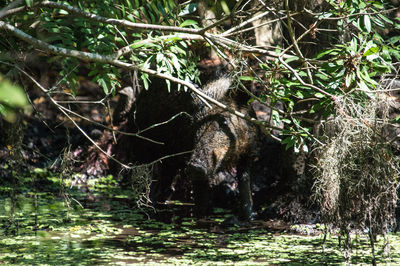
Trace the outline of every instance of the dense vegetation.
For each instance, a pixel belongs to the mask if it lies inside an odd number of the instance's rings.
[[[397,91],[400,54],[399,43],[399,11],[397,1],[320,0],[310,1],[206,1],[143,0],[127,1],[16,1],[6,1],[0,12],[0,71],[2,75],[0,82],[0,133],[2,193],[13,202],[9,211],[11,227],[15,226],[15,204],[19,194],[25,192],[23,184],[27,176],[34,185],[35,198],[40,187],[36,178],[42,175],[32,169],[54,169],[60,178],[60,193],[69,205],[75,202],[68,195],[66,184],[77,179],[71,166],[75,164],[69,141],[53,157],[52,151],[27,160],[24,150],[28,146],[23,140],[24,136],[36,134],[33,126],[27,134],[25,124],[33,119],[68,124],[68,134],[82,134],[98,153],[103,168],[99,170],[91,165],[84,166],[93,170],[94,176],[112,161],[137,173],[144,169],[116,159],[87,131],[91,125],[104,129],[115,140],[120,131],[111,114],[118,90],[131,85],[137,93],[152,86],[155,77],[163,79],[168,90],[190,91],[208,105],[224,109],[260,127],[263,133],[280,142],[295,154],[306,155],[311,169],[308,174],[312,175],[314,199],[321,211],[321,220],[340,229],[338,234],[346,237],[345,247],[348,252],[351,246],[351,231],[358,230],[368,231],[373,249],[377,235],[384,235],[395,227],[394,223],[399,177],[399,152],[397,123],[399,119]],[[201,91],[199,65],[221,65],[229,70],[234,89],[245,92],[252,102],[257,101],[270,108],[272,114],[268,120],[254,118],[232,109]],[[142,204],[149,204],[149,180],[147,172],[136,184],[134,198]],[[98,85],[93,92],[84,85],[89,79]],[[90,111],[95,109],[99,115],[95,118]],[[58,127],[54,127],[46,134],[53,134]],[[130,133],[142,138],[140,132]],[[351,258],[349,252],[345,256],[348,262]],[[43,109],[43,102],[51,106]]]

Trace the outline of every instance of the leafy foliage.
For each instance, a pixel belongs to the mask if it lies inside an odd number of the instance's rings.
[[[326,1],[329,5],[322,13],[314,14],[314,19],[323,27],[336,29],[337,34],[328,36],[330,47],[317,47],[320,51],[314,55],[312,59],[301,58],[297,55],[281,60],[261,62],[259,66],[264,72],[263,79],[253,79],[265,86],[268,94],[259,98],[270,98],[272,103],[279,102],[285,103],[286,113],[276,120],[275,126],[282,122],[286,125],[282,134],[287,136],[282,142],[288,148],[294,146],[296,151],[308,151],[307,145],[314,139],[312,129],[309,124],[303,122],[318,117],[326,118],[337,113],[335,99],[339,97],[356,97],[362,102],[366,103],[374,99],[377,94],[373,91],[381,89],[382,79],[398,72],[399,49],[397,36],[392,37],[400,26],[398,18],[388,16],[392,7],[388,1]],[[314,34],[318,33],[318,28],[310,32]],[[302,48],[301,39],[298,45]],[[320,40],[324,38],[321,32]],[[312,35],[312,39],[318,38]]]
[[[190,41],[186,41],[177,36],[165,37],[164,33],[156,31],[152,32],[139,32],[126,28],[121,28],[105,23],[100,23],[81,16],[73,16],[63,9],[55,9],[48,7],[33,9],[24,14],[17,14],[12,20],[24,22],[22,28],[27,33],[41,40],[59,47],[102,55],[112,55],[124,47],[130,46],[132,50],[131,54],[125,56],[125,61],[144,68],[154,67],[160,73],[176,76],[184,80],[198,81],[198,72],[196,68],[197,56],[189,49]],[[192,20],[186,20],[179,14],[184,11],[193,13],[193,5],[178,5],[174,0],[154,1],[138,1],[69,1],[65,6],[78,8],[82,11],[112,19],[123,19],[136,23],[146,23],[170,26],[191,27],[196,26],[196,22]],[[89,64],[90,76],[103,88],[105,95],[115,92],[116,87],[120,87],[121,77],[116,67],[102,64]],[[72,58],[54,59],[50,62],[58,61],[63,82],[76,94],[78,83],[79,60]],[[25,49],[4,43],[6,49],[18,51]],[[149,79],[147,74],[142,74],[141,79],[148,85]],[[29,1],[28,6],[34,3]],[[33,27],[28,26],[33,22]]]

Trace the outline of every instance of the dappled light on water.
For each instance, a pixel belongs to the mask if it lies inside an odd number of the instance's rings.
[[[22,194],[17,197],[13,208],[11,198],[1,198],[0,203],[1,236],[0,241],[0,264],[140,264],[146,263],[175,264],[217,264],[236,263],[234,265],[295,263],[304,264],[326,263],[340,264],[345,262],[335,236],[328,236],[324,245],[321,225],[312,225],[296,231],[300,226],[289,226],[279,221],[254,221],[246,226],[224,226],[223,221],[232,214],[220,209],[215,209],[214,214],[208,219],[199,220],[189,217],[192,206],[169,206],[157,212],[151,209],[138,210],[122,193],[111,199],[103,194],[94,193],[95,200],[87,201],[87,197],[80,199],[80,194],[76,192],[75,198],[82,206],[74,201],[69,202],[69,209],[63,199],[55,197],[50,193]],[[367,236],[361,235],[353,238],[355,247],[352,258],[352,263],[369,263],[371,259]],[[400,263],[400,234],[391,234],[390,239],[392,249],[390,258],[383,258],[378,254],[379,262]]]

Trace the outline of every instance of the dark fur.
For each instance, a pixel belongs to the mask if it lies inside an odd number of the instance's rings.
[[[197,127],[194,144],[194,151],[188,163],[188,174],[193,183],[196,203],[198,214],[202,216],[207,214],[209,205],[210,192],[210,188],[219,184],[225,181],[221,172],[234,172],[238,178],[241,204],[240,217],[246,220],[250,218],[252,201],[251,203],[250,179],[247,171],[251,163],[252,157],[257,151],[257,140],[258,132],[255,126],[240,118],[232,114],[217,107],[210,108],[204,105],[199,102],[199,109],[195,116]],[[249,115],[251,109],[247,106],[238,106],[233,98],[230,98],[227,93],[230,86],[229,80],[226,76],[205,85],[203,91],[208,95],[222,102],[231,108]]]

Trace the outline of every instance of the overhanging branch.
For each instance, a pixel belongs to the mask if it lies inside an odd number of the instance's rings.
[[[151,30],[156,30],[168,32],[179,32],[186,33],[199,34],[200,30],[198,29],[169,26],[158,25],[141,23],[136,23],[126,20],[108,18],[104,17],[94,14],[86,12],[78,8],[68,5],[56,2],[50,1],[44,1],[40,3],[39,2],[39,6],[55,8],[60,9],[85,17],[89,19],[108,24],[122,26],[128,28],[134,29]]]
[[[109,64],[125,69],[140,71],[156,77],[162,78],[187,87],[195,94],[217,106],[239,117],[259,126],[266,134],[270,134],[265,128],[277,129],[280,130],[280,128],[269,125],[263,121],[258,120],[233,109],[209,96],[196,87],[193,83],[179,79],[169,75],[161,73],[151,69],[143,69],[134,64],[123,62],[114,58],[112,55],[102,55],[93,53],[85,52],[63,48],[52,45],[32,37],[24,32],[7,23],[0,21],[0,29],[9,31],[18,38],[32,45],[36,48],[39,48],[48,53],[60,55],[68,57],[73,57],[85,61]]]
[[[78,8],[68,5],[56,2],[50,1],[44,1],[40,3],[39,2],[39,6],[55,8],[61,9],[89,19],[108,24],[112,25],[121,26],[126,28],[146,30],[155,30],[165,32],[185,33],[189,35],[181,35],[182,38],[202,40],[206,37],[212,40],[218,44],[224,44],[246,52],[268,55],[276,58],[278,56],[275,52],[269,51],[265,49],[249,47],[242,44],[238,42],[228,39],[223,36],[231,31],[228,31],[219,35],[211,34],[206,31],[216,26],[220,23],[226,19],[226,17],[220,21],[214,24],[209,27],[197,29],[158,25],[152,24],[138,23],[134,23],[128,20],[114,19],[104,17],[94,14],[86,12]],[[252,20],[247,21],[249,24]]]

